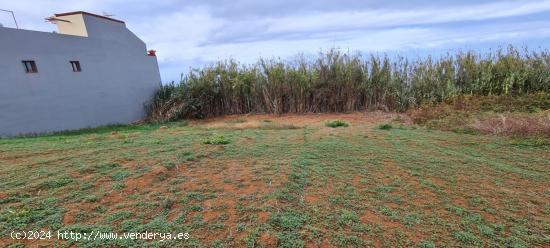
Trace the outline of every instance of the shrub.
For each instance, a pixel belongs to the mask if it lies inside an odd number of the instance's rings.
[[[196,159],[196,158],[191,152],[187,151],[177,155],[177,160],[182,163],[187,162],[195,161]],[[204,144],[208,144],[210,143],[206,143]],[[175,167],[175,164],[174,165]]]
[[[390,124],[382,124],[378,126],[378,129],[383,130],[389,130],[393,128],[394,127]]]
[[[329,121],[324,124],[328,127],[336,128],[339,127],[347,127],[349,126],[347,122],[340,120],[332,120],[334,121]]]
[[[222,135],[217,135],[209,137],[202,143],[206,144],[219,145],[228,144],[232,142],[229,139]]]

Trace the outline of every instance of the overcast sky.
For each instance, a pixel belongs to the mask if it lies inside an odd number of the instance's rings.
[[[532,48],[550,48],[550,0],[501,1],[481,0],[443,1],[421,0],[395,1],[369,0],[233,0],[229,1],[203,0],[130,0],[88,0],[70,1],[48,0],[0,0],[0,9],[14,10],[21,28],[45,31],[55,31],[55,26],[45,22],[43,18],[57,13],[81,10],[101,14],[105,12],[125,21],[128,28],[145,41],[148,47],[157,51],[163,82],[178,80],[181,72],[188,71],[189,67],[198,67],[222,59],[233,58],[246,63],[253,62],[260,56],[288,58],[298,53],[312,54],[332,48],[336,48],[366,53],[402,53],[411,57],[429,53],[442,53],[459,49],[485,50],[510,44]],[[9,27],[14,25],[10,15],[0,12],[0,23]]]

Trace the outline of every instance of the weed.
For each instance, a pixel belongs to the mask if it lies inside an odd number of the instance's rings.
[[[304,247],[305,244],[301,237],[299,233],[293,232],[283,232],[278,234],[278,247],[285,248],[297,248]]]
[[[337,220],[337,224],[341,226],[350,226],[354,224],[359,223],[359,218],[355,212],[346,210],[343,210]]]
[[[479,242],[479,238],[472,234],[472,233],[464,231],[458,231],[460,232],[455,232],[454,235],[456,239],[465,244],[474,245],[478,244]]]
[[[72,182],[73,180],[70,178],[66,177],[62,177],[62,178],[57,179],[45,182],[44,184],[43,182],[43,187],[50,189],[53,189],[62,187]]]
[[[106,212],[107,212],[107,208],[105,206],[101,205],[100,205],[94,208],[95,213],[96,212],[102,214]]]
[[[188,208],[190,211],[195,211],[199,212],[203,210],[203,207],[200,205],[196,204],[194,205],[189,205]]]
[[[28,204],[23,207],[6,207],[0,211],[0,223],[4,228],[4,230],[0,230],[0,234],[6,234],[7,230],[22,229],[29,227],[41,228],[47,226],[53,228],[61,228],[61,221],[63,217],[63,209],[56,206],[57,199],[51,198],[52,199],[47,199],[36,204]]]
[[[421,241],[419,245],[417,246],[420,248],[435,248],[435,244],[433,242],[429,241]]]
[[[27,193],[15,192],[8,194],[8,196],[4,198],[0,198],[0,204],[11,203],[20,202],[26,199],[31,197],[31,195]]]
[[[291,231],[292,230],[296,230],[302,227],[305,223],[307,219],[307,215],[301,213],[297,213],[292,211],[287,211],[280,213],[276,213],[272,215],[271,216],[269,220],[270,224],[280,229],[285,230]]]
[[[329,121],[325,123],[325,126],[334,128],[341,127],[347,127],[350,125],[346,122],[341,120],[332,120],[334,121]]]
[[[481,234],[488,236],[493,236],[493,235],[495,231],[494,229],[488,226],[484,225],[478,225],[478,228]]]
[[[222,241],[218,240],[214,240],[214,242],[213,240],[209,247],[214,248],[224,248],[225,246]]]
[[[163,163],[163,166],[168,170],[170,170],[176,167],[176,164],[174,162],[170,161]],[[179,158],[178,159],[179,161]]]
[[[167,178],[167,177],[166,173],[162,172],[164,173],[159,173],[155,175],[154,180],[154,182],[161,182],[166,180]]]
[[[88,195],[85,195],[83,198],[84,201],[87,202],[97,202],[99,199],[100,198],[95,195],[91,194]]]
[[[409,226],[410,226],[421,223],[420,222],[420,218],[418,214],[407,214],[403,219],[403,223]]]
[[[246,229],[247,225],[243,223],[239,223],[238,225],[237,223],[237,232],[244,232]]]
[[[507,247],[522,248],[526,248],[530,246],[524,241],[516,237],[512,236],[513,237],[509,237],[504,240],[504,246]]]
[[[174,200],[170,198],[167,198],[162,201],[161,206],[164,210],[170,210],[175,203],[175,201]]]
[[[219,145],[228,144],[232,142],[229,139],[222,135],[215,135],[210,137],[209,137],[205,140],[202,142],[205,144]]]
[[[125,170],[121,170],[114,173],[111,177],[113,180],[117,181],[121,181],[130,176],[130,172]]]
[[[182,153],[177,156],[177,160],[181,163],[196,161],[197,159],[192,153],[192,152],[187,151]]]
[[[338,247],[364,247],[365,245],[365,241],[364,241],[360,238],[354,235],[347,235],[343,233],[342,233],[333,236],[332,243],[333,243]]]
[[[25,248],[26,246],[25,244],[19,243],[13,243],[15,244],[11,244],[6,247],[7,248]]]
[[[379,209],[380,213],[393,219],[399,218],[398,217],[399,214],[397,210],[394,210],[388,207],[384,206],[380,206]]]
[[[120,227],[122,231],[130,231],[135,229],[139,226],[141,225],[141,220],[137,219],[126,219],[128,220],[124,220],[120,223]]]
[[[215,198],[215,195],[213,194],[200,192],[198,191],[193,191],[186,193],[186,195],[182,198],[181,202],[185,204],[191,201],[196,201],[201,202],[205,200]]]
[[[122,166],[120,164],[116,163],[104,163],[100,164],[92,166],[85,166],[80,169],[80,172],[83,173],[99,173],[103,175],[107,174],[113,170],[114,169],[119,168]]]
[[[550,139],[546,138],[538,137],[539,138],[534,137],[536,138],[529,138],[515,139],[510,142],[510,144],[515,146],[522,147],[524,147],[545,148],[550,147]]]
[[[110,222],[120,221],[126,219],[127,219],[132,216],[132,212],[128,211],[120,211],[115,213],[114,213],[107,217],[106,220]]]
[[[390,130],[394,127],[390,124],[382,124],[378,126],[378,129],[383,130]]]

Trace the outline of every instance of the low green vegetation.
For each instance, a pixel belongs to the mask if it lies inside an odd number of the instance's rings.
[[[341,120],[332,120],[334,121],[329,121],[324,124],[328,127],[336,128],[339,127],[347,127],[350,125],[346,122]]]
[[[231,140],[222,135],[213,135],[215,136],[208,137],[204,142],[204,144],[218,145],[222,145],[231,143]]]
[[[384,124],[380,124],[378,127],[378,129],[385,130],[389,130],[393,128],[394,127],[390,124],[386,124],[388,123]]]
[[[410,126],[406,117],[395,119],[395,114],[359,113],[338,116],[342,123],[354,123],[343,129],[334,130],[325,126],[334,116],[259,117],[254,120],[244,116],[236,123],[192,123],[188,125],[155,125],[103,128],[70,135],[64,134],[0,140],[0,246],[113,247],[464,247],[549,247],[548,231],[550,207],[548,200],[550,154],[547,147],[534,144],[531,138],[474,135]],[[92,231],[135,232],[188,232],[191,238],[185,241],[135,240],[51,241],[42,243],[9,239],[11,230],[40,230],[88,232]],[[301,128],[263,128],[258,122],[282,126],[300,124]]]

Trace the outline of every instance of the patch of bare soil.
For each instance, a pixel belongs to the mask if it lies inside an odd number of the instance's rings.
[[[285,124],[290,126],[302,127],[310,125],[324,125],[325,122],[331,120],[343,120],[349,122],[353,125],[364,124],[372,124],[384,122],[390,122],[398,118],[408,123],[409,118],[402,114],[381,112],[377,111],[375,112],[334,113],[321,113],[317,114],[313,113],[303,114],[281,114],[283,115],[266,114],[232,115],[221,117],[211,118],[203,120],[195,120],[190,122],[191,125],[205,125],[209,127],[217,128],[224,127],[241,129],[250,128],[262,128],[261,122],[270,121],[281,124]]]
[[[264,233],[260,235],[258,243],[263,246],[266,247],[274,247],[276,246],[278,241],[277,237],[273,234],[269,232],[264,232]]]
[[[203,210],[201,213],[203,217],[209,224],[218,223],[224,223],[224,228],[213,231],[208,235],[200,238],[205,243],[209,243],[214,240],[226,238],[230,236],[241,238],[245,233],[237,233],[237,228],[238,224],[243,223],[258,224],[265,223],[269,217],[269,213],[261,210],[264,209],[274,207],[265,201],[265,197],[279,187],[284,182],[285,177],[281,175],[261,176],[256,173],[263,166],[248,160],[246,161],[217,161],[211,160],[198,166],[184,170],[185,177],[191,179],[182,185],[181,189],[187,192],[208,190],[215,192],[215,197],[202,202]],[[268,244],[274,243],[273,237],[266,236],[260,241]]]
[[[452,192],[455,196],[454,200],[455,204],[467,207],[473,211],[479,213],[486,219],[492,222],[498,222],[503,219],[513,216],[515,218],[530,216],[536,219],[540,216],[546,216],[543,203],[547,202],[548,183],[529,180],[518,174],[510,173],[503,175],[487,168],[479,168],[479,173],[475,175],[459,175],[457,181],[463,188],[462,192]],[[507,209],[506,203],[514,199],[521,203],[525,206],[517,208],[513,213]],[[463,198],[467,196],[476,196],[479,201],[479,206],[471,206],[477,203],[466,202]],[[480,210],[480,206],[486,206],[499,210],[492,213]],[[500,178],[503,182],[497,185],[492,178]],[[457,204],[458,198],[463,199]]]
[[[129,194],[127,193],[141,192],[145,190],[149,191],[151,189],[156,187],[152,187],[159,179],[161,177],[169,177],[171,173],[167,173],[167,169],[163,167],[159,166],[155,166],[148,172],[139,177],[135,178],[130,178],[126,180],[126,187],[123,192]]]
[[[412,176],[410,172],[405,169],[398,166],[392,161],[382,161],[383,168],[372,172],[373,180],[370,184],[379,185],[390,185],[396,181],[400,182],[399,187],[392,194],[398,196],[406,201],[408,205],[412,205],[419,209],[429,205],[439,202],[438,196],[429,190],[421,186],[419,181],[416,177]],[[390,237],[393,230],[400,230],[406,235],[407,239],[414,243],[418,243],[429,235],[407,227],[402,223],[387,216],[384,216],[370,209],[366,209],[360,216],[362,223],[369,224],[374,224],[380,226],[384,232],[384,236]],[[385,206],[394,209],[399,208],[399,205],[394,203],[384,203]],[[357,188],[365,187],[358,184],[359,180],[353,180],[353,185]],[[412,196],[408,195],[405,189],[416,193]],[[368,238],[376,243],[381,242],[379,240]]]
[[[412,189],[416,194],[412,198],[406,196],[405,192],[402,191],[397,194],[405,198],[405,197],[410,199],[409,204],[413,204],[420,208],[437,203],[439,200],[437,195],[432,191],[422,186],[420,182],[417,177],[411,175],[411,172],[405,169],[398,166],[392,161],[383,161],[385,175],[383,180],[384,184],[388,184],[395,180],[399,179],[403,181],[403,186]]]

